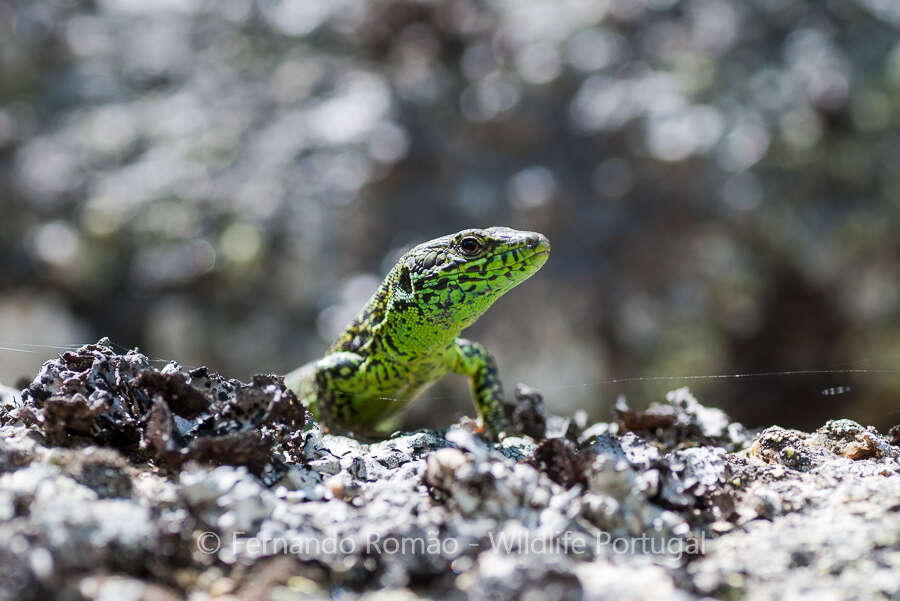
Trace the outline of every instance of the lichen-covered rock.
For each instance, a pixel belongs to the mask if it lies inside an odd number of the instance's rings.
[[[472,432],[470,424],[406,433],[372,444],[326,434],[300,410],[277,377],[258,377],[248,384],[225,380],[202,368],[186,372],[174,364],[155,371],[139,352],[119,355],[103,342],[68,353],[47,364],[26,392],[0,410],[0,599],[211,599],[226,596],[260,599],[328,598],[338,590],[344,599],[499,598],[689,600],[713,597],[771,600],[789,597],[895,599],[900,595],[900,505],[900,450],[892,438],[848,420],[833,420],[811,434],[772,426],[754,437],[717,410],[701,406],[685,389],[670,394],[667,402],[639,415],[620,405],[617,424],[595,424],[543,414],[536,391],[518,395],[523,423],[544,424],[542,437],[510,437],[492,444]]]
[[[646,434],[663,444],[668,448],[698,444],[712,444],[732,450],[740,450],[750,443],[750,433],[739,423],[730,421],[728,417],[722,410],[701,405],[686,387],[668,392],[666,396],[666,404],[654,403],[646,411],[635,411],[630,408],[624,398],[620,398],[615,409],[615,415],[617,422],[616,432],[634,431]]]
[[[282,457],[299,453],[300,431],[306,424],[309,416],[296,397],[277,376],[255,376],[251,385],[225,379],[203,367],[186,371],[174,361],[158,371],[147,357],[135,350],[122,355],[115,351],[111,342],[104,340],[61,354],[58,359],[46,362],[35,379],[22,393],[21,402],[7,414],[7,421],[16,421],[33,426],[54,445],[69,445],[86,440],[116,448],[136,458],[150,459],[166,467],[176,469],[188,460],[249,466],[257,474],[268,473],[270,478],[282,465]]]
[[[812,434],[772,427],[761,433],[746,457],[727,456],[735,481],[735,523],[742,526],[709,542],[705,558],[688,566],[688,573],[699,593],[756,600],[812,596],[823,599],[896,599],[900,594],[900,514],[900,462],[900,450],[886,437],[849,420],[833,420]],[[866,444],[873,452],[846,452],[857,444]]]

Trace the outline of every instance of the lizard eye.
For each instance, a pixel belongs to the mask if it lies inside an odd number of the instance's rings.
[[[411,280],[410,275],[409,269],[405,266],[401,269],[401,272],[398,284],[399,288],[405,293],[410,294],[413,292],[413,288]]]
[[[482,242],[477,238],[473,236],[467,236],[460,241],[458,245],[459,248],[464,255],[472,256],[477,254],[482,249]]]

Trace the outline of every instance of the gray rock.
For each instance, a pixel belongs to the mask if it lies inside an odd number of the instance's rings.
[[[243,465],[215,465],[230,458],[228,446],[185,463],[152,464],[129,443],[117,447],[101,426],[127,408],[127,395],[95,395],[97,383],[115,371],[119,383],[152,369],[133,353],[103,362],[108,350],[86,349],[78,378],[47,367],[37,379],[54,390],[61,403],[102,401],[105,412],[89,437],[61,439],[46,435],[32,395],[0,427],[0,599],[87,598],[207,598],[229,594],[266,599],[321,598],[338,587],[346,599],[420,595],[437,598],[544,598],[680,600],[718,598],[896,599],[900,593],[900,520],[896,519],[900,486],[900,452],[891,438],[849,420],[833,420],[811,434],[771,426],[751,441],[745,429],[716,410],[701,406],[685,389],[670,394],[666,410],[626,416],[631,424],[670,424],[618,435],[615,424],[594,424],[576,436],[544,438],[512,437],[490,444],[461,423],[443,431],[404,432],[374,444],[322,433],[315,423],[307,423],[297,432],[278,427],[271,431],[272,472],[257,473]],[[246,398],[281,398],[277,382],[264,378],[244,387],[193,370],[192,383],[214,382]],[[181,367],[169,365],[158,376],[180,379]],[[161,399],[189,413],[184,401]],[[278,416],[280,399],[266,409]],[[111,431],[128,431],[110,422]]]

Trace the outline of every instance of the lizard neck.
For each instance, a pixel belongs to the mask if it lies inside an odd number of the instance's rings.
[[[410,303],[394,297],[383,322],[376,333],[375,340],[380,349],[387,355],[406,360],[433,356],[442,352],[454,343],[462,328],[450,319],[436,320],[419,305],[414,302]]]
[[[331,348],[329,352],[347,351],[369,356],[378,354],[406,361],[417,358],[431,356],[442,351],[452,344],[464,326],[454,322],[450,311],[444,316],[436,317],[433,311],[427,311],[417,298],[403,298],[394,293],[395,283],[390,275],[379,287],[364,307]]]
[[[343,351],[364,354],[371,348],[376,333],[381,328],[390,310],[391,290],[390,276],[381,284],[360,312],[342,333],[328,351],[330,353]]]

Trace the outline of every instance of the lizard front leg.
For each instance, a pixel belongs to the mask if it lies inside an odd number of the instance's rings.
[[[482,345],[462,338],[457,338],[455,342],[456,354],[456,359],[452,368],[454,372],[467,376],[470,380],[470,384],[474,402],[483,426],[488,432],[496,437],[500,433],[508,430],[509,424],[503,408],[504,402],[504,396],[497,366],[495,361]]]

